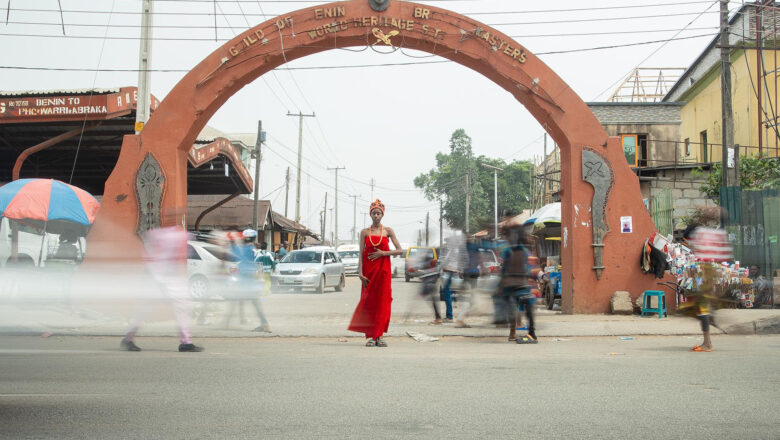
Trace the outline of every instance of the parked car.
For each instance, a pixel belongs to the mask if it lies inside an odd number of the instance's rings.
[[[286,289],[293,288],[299,291],[304,288],[315,288],[318,293],[324,293],[325,287],[334,287],[337,292],[343,291],[345,284],[344,266],[337,253],[332,247],[317,246],[304,249],[290,251],[276,266],[271,276],[273,288]]]
[[[215,296],[221,296],[225,292],[236,291],[238,280],[238,257],[234,254],[219,246],[197,241],[187,241],[187,266],[188,286],[190,297],[194,299],[205,299]]]
[[[435,248],[429,247],[420,247],[412,246],[407,249],[405,253],[405,267],[404,271],[405,277],[405,281],[409,282],[411,278],[415,278],[427,272],[423,272],[420,270],[436,267],[438,263],[438,256]],[[429,266],[427,267],[417,267],[417,261],[426,261]]]
[[[344,265],[344,271],[346,275],[357,275],[359,262],[359,245],[343,245],[338,247],[338,254],[341,260]]]

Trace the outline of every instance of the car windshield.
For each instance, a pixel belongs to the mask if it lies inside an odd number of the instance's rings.
[[[359,251],[340,251],[339,254],[341,258],[358,258],[359,256]]]
[[[421,258],[419,257],[428,258],[433,258],[433,250],[430,248],[411,248],[409,251],[409,258]]]
[[[202,250],[203,249],[213,256],[223,261],[234,262],[238,262],[239,258],[234,254],[215,246],[202,246]]]
[[[322,252],[316,251],[308,251],[303,250],[299,251],[294,251],[289,253],[283,258],[282,263],[320,263],[322,258]]]

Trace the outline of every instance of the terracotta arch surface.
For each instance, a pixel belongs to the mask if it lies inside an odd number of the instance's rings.
[[[106,183],[101,210],[89,236],[90,243],[112,243],[132,254],[140,248],[136,230],[140,218],[134,186],[137,171],[146,155],[151,153],[161,166],[165,179],[162,206],[164,211],[185,207],[187,202],[186,172],[187,154],[199,132],[222,105],[244,86],[265,73],[294,59],[336,48],[388,44],[435,54],[477,71],[507,91],[525,106],[560,146],[562,169],[562,220],[564,235],[562,246],[563,284],[563,311],[570,313],[603,313],[609,311],[609,298],[616,290],[629,290],[633,297],[655,285],[654,277],[640,273],[639,256],[643,242],[655,229],[642,201],[637,178],[626,164],[618,138],[608,136],[588,107],[570,87],[530,51],[504,34],[468,17],[443,9],[404,1],[392,0],[384,12],[373,11],[368,0],[353,0],[315,6],[286,14],[253,27],[216,50],[188,73],[163,100],[140,135],[129,135],[124,138],[119,160]],[[604,238],[603,273],[599,281],[593,268],[594,264],[591,204],[594,188],[582,180],[582,148],[589,148],[600,154],[611,165],[614,175],[614,185],[608,199],[605,216],[610,229]],[[622,234],[619,227],[619,216],[633,216],[633,233]]]

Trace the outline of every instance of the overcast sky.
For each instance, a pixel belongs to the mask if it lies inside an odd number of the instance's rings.
[[[227,133],[255,132],[259,118],[269,135],[261,171],[261,194],[272,201],[275,211],[284,212],[284,172],[289,165],[294,179],[299,120],[286,113],[316,113],[316,118],[304,118],[303,141],[302,222],[317,231],[326,190],[329,208],[333,207],[333,173],[325,168],[344,166],[339,184],[339,237],[350,237],[353,219],[353,197],[357,197],[357,228],[363,227],[371,193],[369,179],[377,182],[372,196],[381,198],[388,207],[384,223],[395,228],[402,242],[414,242],[428,211],[431,216],[431,237],[438,237],[438,208],[413,188],[413,177],[434,167],[436,153],[447,149],[449,136],[460,127],[472,137],[475,154],[517,161],[542,155],[543,129],[511,95],[480,75],[453,62],[424,64],[444,59],[409,50],[367,47],[329,51],[297,60],[252,82],[231,98],[214,116],[208,125]],[[422,2],[464,14],[504,32],[537,55],[586,101],[606,100],[623,78],[635,67],[688,67],[717,33],[718,1],[626,0],[559,0],[553,3],[524,0],[443,0]],[[62,35],[58,0],[0,0],[0,89],[9,90],[100,88],[136,85],[141,0],[61,0],[66,36]],[[187,70],[241,31],[284,13],[322,3],[295,0],[259,1],[217,1],[217,42],[214,41],[214,3],[210,0],[159,0],[155,2],[152,93],[162,100]],[[415,65],[333,68],[341,66],[411,63]],[[290,190],[289,218],[294,216],[294,187]],[[283,68],[330,67],[326,69],[283,70]],[[730,9],[736,10],[742,2],[730,2]],[[676,40],[628,46],[622,45],[668,40]],[[607,49],[584,50],[606,46],[624,46]]]

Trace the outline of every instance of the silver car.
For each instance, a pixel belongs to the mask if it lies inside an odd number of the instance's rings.
[[[344,265],[344,270],[347,275],[357,275],[358,271],[359,259],[359,250],[347,250],[343,251],[339,251],[338,254]]]
[[[343,291],[345,283],[344,265],[333,248],[320,246],[291,251],[279,262],[271,275],[272,285],[275,289],[288,289],[292,288],[298,291],[304,288],[315,288],[318,293],[324,293],[325,287],[334,287],[337,292]]]

